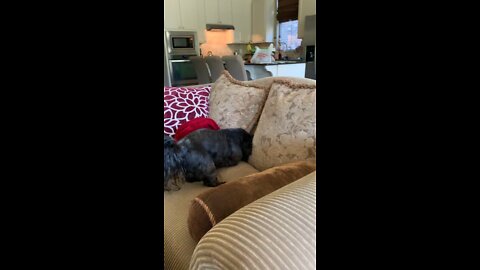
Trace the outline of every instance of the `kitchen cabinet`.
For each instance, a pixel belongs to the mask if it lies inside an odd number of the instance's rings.
[[[275,19],[276,11],[275,4],[275,0],[253,0],[252,5],[252,42],[273,42],[275,25],[276,17]]]
[[[197,34],[198,42],[201,44],[206,42],[206,33],[205,35],[206,29],[206,20],[205,16],[206,4],[205,0],[198,0],[197,3],[197,16],[198,14],[197,21]]]
[[[292,77],[305,78],[306,63],[298,63],[296,64],[278,65],[277,68],[277,76]]]
[[[196,0],[168,0],[164,2],[164,17],[165,29],[170,30],[192,30],[197,31],[198,19],[198,6]]]
[[[234,34],[234,42],[241,43],[247,43],[252,41],[252,7],[254,2],[265,0],[166,0],[164,3],[164,21],[166,30],[191,30],[196,31],[199,43],[206,42],[205,32],[206,28],[206,24],[225,24],[234,25],[235,29]],[[257,38],[257,42],[267,41],[271,42],[273,38],[274,18],[272,14],[272,19],[271,30],[268,34],[261,34],[263,38]],[[274,0],[268,0],[272,3],[270,11],[274,11]],[[265,28],[264,23],[263,14],[262,12],[261,27]],[[266,7],[261,10],[265,11]],[[271,37],[268,37],[270,33],[271,32]]]
[[[299,4],[298,25],[298,38],[301,38],[300,39],[304,37],[305,21],[305,17],[311,15],[316,15],[316,1],[314,0],[299,0]]]
[[[179,0],[181,9],[180,12],[182,23],[182,27],[184,27],[184,29],[192,30],[196,30],[197,28],[198,15],[197,12],[198,9],[196,0]]]
[[[164,25],[165,29],[179,29],[181,25],[180,18],[180,6],[178,1],[168,0],[164,2]]]
[[[306,63],[294,63],[292,64],[246,64],[245,68],[249,73],[252,80],[268,77],[290,77],[305,78]]]
[[[234,42],[241,43],[247,43],[251,41],[252,23],[252,0],[232,0],[233,20],[233,24],[235,28],[234,35]]]
[[[219,18],[218,14],[219,10],[219,5],[218,0],[204,0],[205,2],[205,17],[206,23],[213,24],[218,24],[219,22]]]
[[[233,15],[232,4],[232,0],[218,0],[219,2],[219,23],[222,24],[229,24],[229,25],[233,24],[232,19]]]
[[[232,6],[232,0],[205,0],[205,19],[207,24],[232,24],[232,13],[233,15]]]

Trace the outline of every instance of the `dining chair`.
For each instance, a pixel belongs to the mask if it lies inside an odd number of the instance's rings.
[[[222,58],[225,63],[225,66],[228,71],[232,76],[234,78],[240,81],[247,81],[248,79],[246,71],[244,64],[244,62],[240,55],[232,55],[230,56],[223,56]]]
[[[205,59],[201,56],[190,56],[189,59],[193,65],[197,76],[198,82],[198,84],[206,84],[211,83],[211,80],[207,64]]]
[[[222,73],[225,69],[222,59],[218,56],[207,56],[205,59],[208,65],[210,72],[211,81],[212,83],[216,81],[221,75]]]

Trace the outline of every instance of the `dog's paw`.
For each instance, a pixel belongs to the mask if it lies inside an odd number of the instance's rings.
[[[178,191],[182,188],[179,186],[169,186],[165,187],[164,185],[164,191],[169,191],[167,192],[174,191]]]
[[[226,182],[221,181],[223,182],[221,182],[219,181],[215,183],[211,183],[208,185],[206,186],[212,187],[216,187],[226,183]]]
[[[204,181],[204,185],[210,187],[215,187],[225,183],[226,182],[220,181],[217,180],[217,179],[214,181]]]

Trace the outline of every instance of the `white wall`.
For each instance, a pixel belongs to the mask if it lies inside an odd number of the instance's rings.
[[[299,25],[298,34],[299,38],[303,38],[305,17],[308,16],[312,15],[316,15],[316,1],[314,0],[299,0]]]

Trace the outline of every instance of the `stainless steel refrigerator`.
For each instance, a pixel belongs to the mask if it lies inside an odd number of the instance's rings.
[[[305,16],[305,24],[304,37],[302,41],[305,53],[306,67],[305,74],[305,78],[316,79],[316,15]]]

